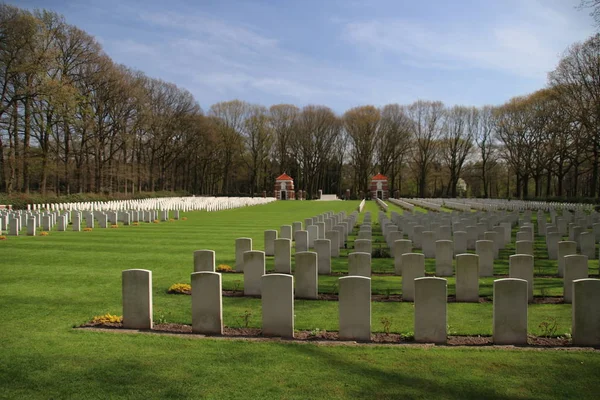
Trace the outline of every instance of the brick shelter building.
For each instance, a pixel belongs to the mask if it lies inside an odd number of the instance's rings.
[[[382,174],[378,173],[378,174],[374,176],[371,180],[370,188],[371,196],[373,200],[377,198],[384,200],[388,200],[389,196],[388,178]]]
[[[278,200],[294,200],[295,198],[294,184],[293,179],[285,173],[276,178],[274,190],[274,197]]]

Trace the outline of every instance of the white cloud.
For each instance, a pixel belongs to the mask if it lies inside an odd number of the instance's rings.
[[[162,13],[154,13],[144,12],[140,14],[141,20],[166,28],[186,31],[189,33],[200,35],[214,41],[236,47],[239,50],[244,48],[255,52],[262,49],[272,48],[277,45],[277,40],[272,38],[267,37],[261,34],[256,27],[234,25],[205,14],[200,14],[186,15],[174,12]]]
[[[563,49],[574,41],[585,38],[586,29],[576,26],[568,19],[552,8],[534,0],[527,0],[514,5],[520,18],[489,19],[460,24],[437,20],[421,21],[414,21],[402,19],[375,19],[351,22],[344,24],[343,38],[362,49],[380,56],[399,57],[401,62],[407,65],[438,69],[475,68],[506,72],[525,78],[545,79],[545,74],[554,68]]]
[[[115,50],[122,53],[131,53],[139,55],[152,56],[152,57],[160,55],[159,54],[156,48],[152,46],[139,42],[129,39],[122,40],[117,40],[112,42],[112,45]]]
[[[208,97],[211,101],[232,98],[239,98],[252,101],[248,94],[260,92],[279,102],[293,102],[299,105],[312,104],[346,104],[350,102],[360,104],[399,101],[409,101],[419,89],[415,85],[359,74],[348,68],[330,65],[325,61],[285,49],[278,39],[273,38],[251,25],[240,26],[203,14],[184,15],[179,13],[143,13],[138,15],[160,39],[153,43],[154,49],[160,56],[148,54],[148,62],[152,62],[154,67],[192,83],[188,89],[195,93],[200,101]],[[140,53],[146,49],[144,44],[128,40],[123,43],[117,43],[113,46],[115,50],[126,53],[128,48]]]

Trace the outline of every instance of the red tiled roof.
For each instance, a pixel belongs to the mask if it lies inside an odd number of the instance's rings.
[[[287,180],[293,181],[293,178],[292,178],[285,173],[284,173],[275,179],[277,180],[275,181],[289,181]]]
[[[373,177],[372,180],[388,180],[388,178],[380,173],[379,173]]]

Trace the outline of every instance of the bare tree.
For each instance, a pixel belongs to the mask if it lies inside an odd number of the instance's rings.
[[[599,174],[600,154],[600,32],[582,43],[576,43],[567,50],[556,69],[549,74],[549,81],[563,100],[563,105],[572,118],[580,123],[587,136],[588,151],[591,153],[592,173],[589,191],[590,196],[600,196]]]
[[[581,0],[581,1],[578,8],[581,9],[591,9],[590,13],[588,14],[594,19],[597,28],[600,28],[600,0]]]
[[[274,144],[273,149],[274,159],[278,165],[280,172],[289,171],[292,165],[291,157],[292,159],[290,143],[293,139],[294,132],[297,127],[297,120],[300,112],[299,108],[293,105],[285,104],[272,105],[269,110],[270,118],[269,120],[274,137]]]
[[[257,191],[257,183],[259,175],[264,168],[267,159],[269,155],[269,151],[272,145],[273,134],[266,108],[258,105],[251,105],[248,118],[245,121],[243,134],[242,135],[244,139],[246,152],[243,158],[248,168],[250,187],[250,192],[253,196]]]
[[[390,184],[390,191],[392,195],[396,187],[397,176],[400,176],[403,163],[410,147],[410,140],[413,127],[412,122],[406,115],[405,108],[397,104],[391,104],[384,106],[381,110],[381,119],[379,129],[379,136],[376,145],[375,161],[379,171],[383,174],[388,176]]]
[[[297,129],[292,144],[300,174],[297,187],[307,191],[313,197],[322,184],[328,163],[334,153],[341,131],[341,122],[329,107],[311,105],[303,108],[298,118]]]
[[[408,116],[412,121],[413,146],[412,153],[413,166],[418,183],[418,192],[419,196],[424,197],[428,194],[426,192],[428,175],[433,162],[438,153],[439,147],[437,142],[440,136],[444,117],[444,106],[442,102],[433,102],[420,100],[408,106],[406,111]]]
[[[445,120],[443,125],[441,138],[440,142],[441,146],[441,154],[449,171],[449,184],[446,191],[446,195],[453,197],[457,197],[457,184],[466,159],[473,147],[473,140],[474,138],[479,116],[476,109],[459,106],[455,106],[447,111]]]
[[[485,198],[490,197],[490,171],[496,166],[497,156],[497,146],[494,141],[495,137],[495,122],[493,114],[493,108],[490,106],[485,106],[477,112],[479,114],[477,127],[477,131],[475,135],[475,141],[480,154],[479,154],[481,162],[480,174]]]
[[[228,101],[215,104],[210,108],[209,115],[215,117],[215,122],[217,125],[221,142],[221,154],[223,161],[222,179],[223,183],[223,193],[230,193],[232,189],[231,182],[232,175],[231,173],[235,168],[238,158],[242,153],[241,132],[244,128],[245,120],[248,116],[249,108],[249,104],[239,100]]]
[[[369,189],[368,185],[369,177],[372,173],[374,153],[378,142],[380,140],[379,127],[381,116],[379,110],[373,106],[363,106],[350,109],[343,116],[344,127],[351,144],[350,151],[351,160],[355,176],[356,190],[366,193]]]

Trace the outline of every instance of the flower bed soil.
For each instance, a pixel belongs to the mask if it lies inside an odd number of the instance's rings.
[[[339,344],[350,343],[355,343],[355,341],[343,341],[339,339],[339,333],[335,331],[315,330],[311,331],[303,330],[294,332],[294,338],[285,340],[305,342],[335,342]],[[267,340],[281,340],[281,338],[272,338],[261,336],[261,329],[255,328],[240,328],[224,327],[222,335],[193,335],[199,337],[228,338],[241,338]],[[515,347],[529,347],[542,348],[571,347],[571,340],[563,337],[540,337],[529,335],[527,345]],[[394,333],[372,333],[370,342],[362,343],[385,344],[408,344],[418,346],[422,346],[427,344],[415,342],[413,338]],[[448,336],[446,346],[493,346],[492,337],[486,336]],[[189,335],[193,334],[191,325],[168,323],[163,324],[155,324],[152,330],[140,330],[141,333],[157,333],[181,335]],[[108,330],[130,332],[131,330],[124,329],[121,323],[109,323],[99,324],[88,322],[78,328]],[[513,348],[516,346],[499,346]]]
[[[397,294],[393,295],[386,295],[376,294],[371,296],[371,301],[376,302],[402,302],[402,296]],[[563,297],[534,297],[533,304],[563,304]],[[243,291],[239,290],[223,290],[222,293],[223,297],[245,297],[260,298],[260,296],[252,295],[244,295]],[[339,300],[338,294],[327,293],[319,293],[317,299],[312,300],[335,301]],[[479,303],[492,303],[492,297],[479,297]],[[456,298],[454,295],[450,295],[446,300],[450,303],[456,302]],[[174,294],[180,294],[191,295],[191,292],[187,291],[183,293],[171,293]]]

